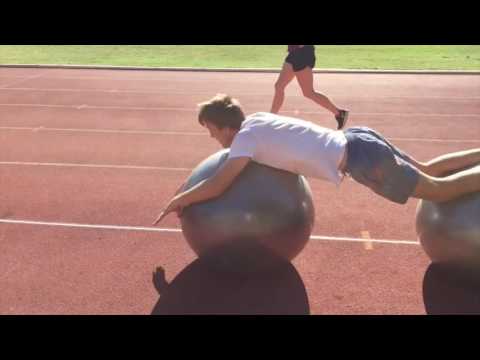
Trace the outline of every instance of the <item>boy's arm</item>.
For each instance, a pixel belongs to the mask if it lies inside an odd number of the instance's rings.
[[[226,190],[245,167],[251,159],[248,157],[237,157],[239,158],[228,159],[223,165],[212,177],[197,184],[190,189],[175,196],[166,206],[161,212],[153,225],[157,224],[159,222],[168,214],[175,211],[181,211],[183,208],[192,204],[214,198],[220,195]]]
[[[176,191],[175,190],[174,196],[179,194],[184,187],[186,183],[185,181],[183,184],[182,182],[182,186],[181,184]]]

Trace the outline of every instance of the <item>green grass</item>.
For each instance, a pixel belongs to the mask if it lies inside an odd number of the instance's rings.
[[[270,68],[280,68],[286,53],[286,45],[171,45],[139,46],[93,45],[75,46],[71,45],[55,46],[37,45],[33,46],[15,45],[0,45],[0,64],[65,64],[94,65],[184,67],[228,68],[232,67],[247,68],[251,67]],[[443,70],[480,70],[480,45],[412,46],[334,46],[316,45],[317,63],[315,68],[360,69]]]

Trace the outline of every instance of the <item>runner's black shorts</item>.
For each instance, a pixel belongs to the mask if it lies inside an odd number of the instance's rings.
[[[294,72],[299,72],[309,66],[312,70],[315,66],[316,60],[315,53],[315,49],[313,45],[306,45],[301,48],[299,48],[290,53],[284,61],[292,65]]]

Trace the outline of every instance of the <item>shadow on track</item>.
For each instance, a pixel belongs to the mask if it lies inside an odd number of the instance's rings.
[[[452,314],[480,314],[480,271],[476,270],[461,269],[457,267],[437,264],[430,264],[425,274],[423,284],[423,296],[426,312],[431,315]]]
[[[154,285],[161,296],[152,311],[152,315],[218,314],[257,315],[305,315],[310,313],[308,298],[303,281],[293,265],[287,261],[272,258],[263,260],[267,262],[275,261],[276,263],[272,270],[242,273],[214,270],[206,257],[196,260],[190,264],[169,284],[165,280],[164,270],[160,267],[153,275],[153,281]]]

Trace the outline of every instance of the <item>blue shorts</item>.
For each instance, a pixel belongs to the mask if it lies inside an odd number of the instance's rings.
[[[347,158],[346,173],[350,175],[356,181],[368,187],[376,193],[396,203],[405,204],[410,196],[412,195],[419,179],[419,171],[412,163],[411,159],[403,152],[391,144],[380,134],[366,127],[353,127],[345,130],[345,135],[347,139]]]

